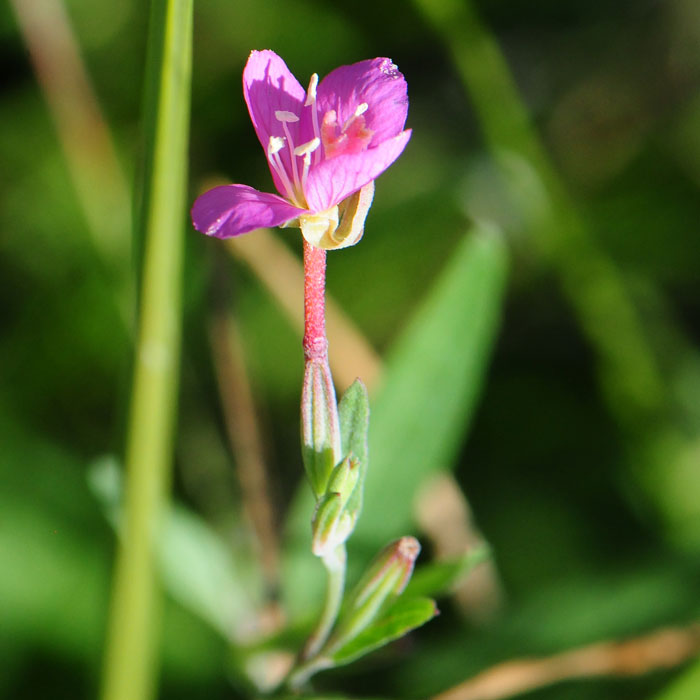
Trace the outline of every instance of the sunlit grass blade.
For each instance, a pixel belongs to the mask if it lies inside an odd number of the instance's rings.
[[[179,364],[181,309],[181,275],[186,187],[191,62],[192,0],[153,0],[150,24],[144,108],[145,152],[140,205],[136,221],[142,244],[142,265],[139,304],[139,317],[126,452],[125,526],[116,566],[108,632],[102,694],[103,700],[145,700],[155,695],[157,671],[158,589],[156,581],[156,535],[167,503],[173,448],[173,433]]]

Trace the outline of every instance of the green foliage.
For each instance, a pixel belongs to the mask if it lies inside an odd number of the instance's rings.
[[[341,665],[352,662],[368,653],[402,637],[412,630],[424,624],[434,617],[437,613],[434,601],[427,598],[417,598],[402,595],[389,609],[362,632],[333,652],[332,657],[334,664]]]
[[[475,227],[453,252],[443,272],[387,356],[386,367],[381,386],[373,403],[369,445],[371,465],[366,481],[365,514],[358,525],[356,538],[374,544],[387,540],[412,526],[413,500],[416,488],[427,476],[452,465],[478,401],[501,315],[507,262],[506,250],[497,230],[483,224]]]
[[[455,586],[459,585],[477,566],[488,559],[490,555],[489,549],[484,545],[469,551],[460,557],[444,561],[436,561],[422,566],[415,571],[406,589],[406,595],[415,596],[432,596],[437,597],[449,594]]]
[[[351,455],[357,462],[359,473],[358,481],[346,507],[357,518],[361,512],[362,506],[365,480],[368,463],[369,398],[364,384],[358,379],[346,390],[339,404],[339,411],[342,451],[343,455]]]
[[[698,697],[700,690],[700,663],[696,663],[677,680],[677,681],[660,693],[654,696],[654,700],[693,700]]]

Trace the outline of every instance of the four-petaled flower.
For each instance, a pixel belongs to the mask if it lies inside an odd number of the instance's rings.
[[[339,248],[355,244],[362,235],[365,217],[373,198],[374,181],[402,152],[411,135],[411,130],[404,130],[408,105],[406,82],[389,58],[376,58],[337,68],[319,82],[317,74],[312,75],[308,89],[304,90],[279,56],[270,50],[252,51],[243,73],[244,95],[255,130],[265,152],[275,185],[281,195],[263,193],[241,183],[216,187],[198,197],[191,212],[195,228],[208,235],[225,238],[248,232],[260,227],[299,226],[308,243],[323,248]]]

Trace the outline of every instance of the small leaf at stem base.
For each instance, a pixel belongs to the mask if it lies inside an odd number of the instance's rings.
[[[335,666],[349,663],[364,655],[393,641],[400,638],[412,630],[426,623],[439,613],[433,600],[426,598],[402,598],[397,600],[383,615],[363,631],[332,654],[331,658]]]

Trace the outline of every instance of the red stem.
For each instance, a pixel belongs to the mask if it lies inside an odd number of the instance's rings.
[[[327,360],[327,352],[328,344],[325,327],[325,290],[326,250],[313,246],[304,239],[303,243],[304,263],[304,314],[305,328],[303,342],[305,361],[313,360],[322,361]]]

